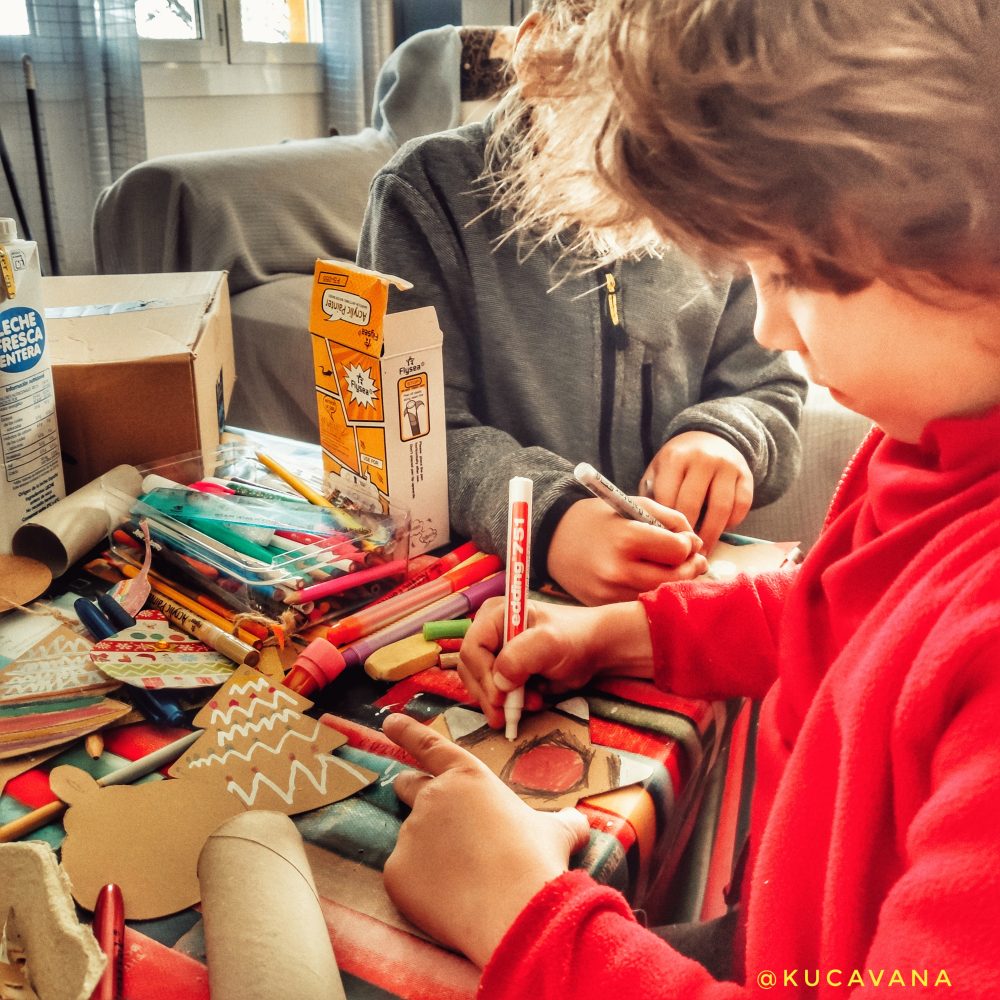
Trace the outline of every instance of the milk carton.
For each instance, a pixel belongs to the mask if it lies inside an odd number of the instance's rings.
[[[0,554],[11,553],[11,539],[18,526],[65,496],[54,393],[40,290],[40,270],[37,243],[18,240],[15,221],[0,217]]]
[[[320,437],[324,468],[379,503],[383,510],[396,509],[410,513],[410,557],[449,542],[449,528],[442,348],[442,335],[432,306],[385,315],[389,283],[406,290],[410,283],[338,260],[316,260],[310,317]]]

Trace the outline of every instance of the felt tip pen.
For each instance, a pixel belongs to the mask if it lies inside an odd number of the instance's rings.
[[[457,591],[498,572],[501,567],[499,557],[489,556],[453,569],[419,587],[399,594],[388,601],[374,603],[339,620],[330,627],[326,636],[327,640],[337,646],[345,645]]]
[[[533,482],[525,477],[513,477],[509,484],[507,555],[507,568],[505,576],[505,608],[503,640],[505,644],[525,630],[527,615],[527,597],[530,566],[530,546]],[[516,739],[524,701],[524,686],[508,691],[504,701],[505,735],[508,740]]]
[[[662,528],[666,527],[619,488],[589,464],[580,462],[574,470],[575,479],[596,497],[602,500],[617,513],[626,519],[638,521]]]
[[[386,645],[419,633],[426,622],[468,616],[479,608],[488,598],[502,594],[504,590],[504,574],[496,573],[490,577],[472,584],[464,590],[451,594],[340,649],[322,640],[330,648],[320,664],[313,660],[305,663],[301,656],[286,677],[284,686],[306,697],[331,682],[348,666],[360,666],[372,653]]]
[[[285,591],[284,600],[286,604],[299,604],[342,593],[355,587],[391,576],[400,576],[405,573],[407,564],[406,559],[397,559],[374,565],[358,571],[346,573],[333,579],[292,591]]]
[[[256,666],[260,659],[260,651],[220,628],[199,615],[154,591],[150,595],[149,601],[152,606],[161,612],[177,627],[238,664],[252,666]]]
[[[470,541],[461,544],[454,549],[439,558],[431,565],[410,577],[371,603],[372,605],[384,602],[408,590],[413,589],[439,577],[475,556],[482,554],[474,542]]]
[[[89,1000],[123,1000],[125,917],[124,902],[121,889],[117,884],[108,883],[98,893],[94,908],[91,929],[107,961],[103,972]]]

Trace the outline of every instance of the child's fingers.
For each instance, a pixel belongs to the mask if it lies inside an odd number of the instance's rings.
[[[673,508],[658,503],[654,500],[643,497],[636,497],[636,503],[651,514],[665,527],[674,532],[688,532],[692,530],[691,525],[683,513]]]
[[[454,767],[467,765],[472,761],[478,768],[479,762],[462,748],[427,726],[402,714],[392,713],[384,720],[382,728],[384,734],[409,753],[425,771],[432,775],[438,775]]]
[[[590,833],[590,826],[584,815],[574,807],[566,807],[553,814],[552,819],[564,827],[569,843],[569,853],[572,854],[582,849],[589,843]]]
[[[398,799],[412,808],[418,793],[433,779],[431,775],[413,770],[407,769],[396,776],[393,782],[393,787]]]

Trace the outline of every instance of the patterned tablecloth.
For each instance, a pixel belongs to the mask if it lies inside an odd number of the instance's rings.
[[[474,996],[479,973],[471,963],[427,940],[397,913],[382,888],[381,869],[393,846],[404,812],[392,789],[391,778],[402,766],[399,751],[380,733],[380,720],[390,709],[428,720],[466,697],[455,672],[433,668],[392,686],[348,675],[322,693],[311,713],[349,738],[336,753],[376,772],[381,778],[360,793],[332,805],[294,817],[304,840],[349,1000],[399,997],[426,1000],[457,1000]],[[579,806],[591,824],[590,845],[573,860],[600,881],[616,887],[654,920],[663,918],[682,847],[690,830],[704,782],[735,713],[736,705],[695,701],[667,695],[640,681],[612,678],[583,692],[590,706],[592,742],[643,760],[652,770],[646,782],[583,800]],[[129,922],[124,993],[130,1000],[177,1000],[210,996],[199,913],[192,909],[158,921]],[[0,800],[0,824],[52,800],[47,772],[58,763],[74,763],[99,777],[181,735],[180,731],[139,724],[108,730],[104,754],[95,762],[78,746],[9,781]],[[62,825],[54,823],[32,835],[58,848],[63,836]]]

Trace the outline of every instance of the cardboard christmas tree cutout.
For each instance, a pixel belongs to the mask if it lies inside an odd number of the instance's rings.
[[[196,716],[193,724],[206,732],[170,769],[169,774],[179,778],[196,776],[219,781],[247,808],[276,810],[292,815],[337,801],[372,783],[378,775],[342,759],[331,756],[329,752],[344,744],[347,737],[303,714],[313,703],[246,666],[240,668]]]

